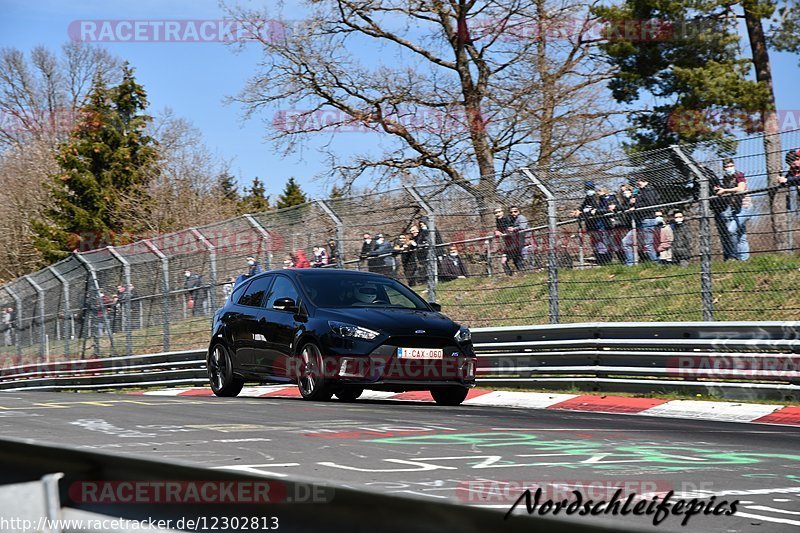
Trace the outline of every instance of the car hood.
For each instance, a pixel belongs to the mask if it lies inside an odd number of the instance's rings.
[[[426,334],[444,337],[452,337],[460,326],[444,315],[433,311],[389,308],[349,308],[347,309],[318,309],[316,315],[320,319],[334,320],[357,325],[391,335],[413,335],[419,330],[424,330]]]

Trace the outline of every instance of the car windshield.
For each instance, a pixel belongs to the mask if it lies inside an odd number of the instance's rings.
[[[394,308],[427,310],[428,306],[418,295],[398,282],[392,279],[359,275],[325,275],[303,276],[302,281],[303,288],[312,304],[321,308],[351,308],[358,307],[381,308]]]

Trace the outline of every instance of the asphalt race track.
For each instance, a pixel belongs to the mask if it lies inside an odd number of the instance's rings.
[[[572,516],[571,520],[603,520],[613,524],[664,531],[800,531],[800,428],[573,412],[463,406],[456,408],[409,402],[372,401],[313,403],[295,399],[136,396],[123,394],[10,392],[0,394],[0,432],[3,436],[216,468],[228,468],[424,498],[449,498],[464,504],[494,506],[499,510],[497,531],[502,531],[502,515],[521,494],[523,486],[546,482],[551,487],[593,486],[587,497],[596,496],[601,487],[624,485],[629,492],[648,493],[684,492],[740,502],[736,516],[697,515],[683,528],[680,517],[670,516],[656,528],[647,516]],[[570,487],[560,497],[569,496]]]

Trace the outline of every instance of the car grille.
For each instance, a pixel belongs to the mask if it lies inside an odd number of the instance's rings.
[[[456,347],[455,339],[451,338],[420,335],[416,336],[394,336],[386,340],[383,344],[392,346],[410,348],[435,348]]]

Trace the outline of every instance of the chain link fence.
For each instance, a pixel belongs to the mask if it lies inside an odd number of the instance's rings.
[[[447,314],[470,327],[599,321],[786,320],[800,319],[800,269],[794,235],[798,225],[797,188],[768,175],[763,137],[756,136],[722,147],[710,144],[687,145],[553,170],[528,168],[467,183],[405,187],[371,194],[318,200],[290,208],[257,213],[117,247],[107,247],[76,254],[39,272],[11,281],[0,288],[3,342],[0,351],[4,365],[197,348],[207,344],[211,317],[227,299],[237,278],[263,269],[317,267],[368,270],[396,277],[432,301],[442,302]],[[782,177],[792,173],[784,156],[789,149],[800,149],[800,129],[780,134]]]

